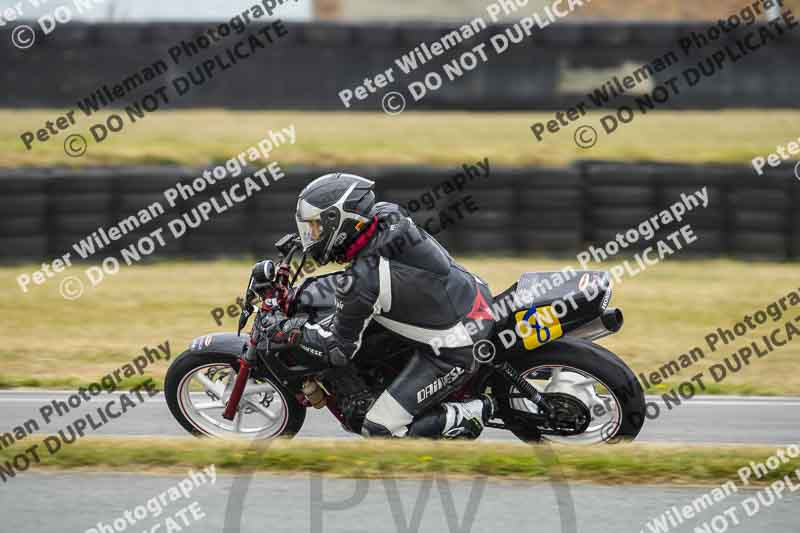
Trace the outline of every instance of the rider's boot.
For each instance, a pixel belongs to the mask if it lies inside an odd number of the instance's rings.
[[[412,422],[409,426],[408,436],[413,437],[442,438],[462,438],[473,439],[478,437],[482,432],[485,424],[496,414],[498,409],[496,400],[488,396],[484,396],[479,399],[462,402],[450,402],[444,403]]]

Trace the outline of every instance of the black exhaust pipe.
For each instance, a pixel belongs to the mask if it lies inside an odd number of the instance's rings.
[[[601,316],[601,320],[604,327],[609,330],[610,333],[615,333],[619,331],[623,325],[624,321],[623,315],[620,309],[613,308],[611,309],[606,309]]]
[[[586,339],[591,341],[596,340],[615,333],[621,329],[624,321],[622,311],[614,308],[605,311],[598,317],[574,330],[568,333],[568,336]]]

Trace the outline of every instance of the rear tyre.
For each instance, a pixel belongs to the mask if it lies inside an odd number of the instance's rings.
[[[541,435],[536,427],[513,425],[512,416],[502,420],[517,437],[526,442],[546,441],[574,444],[616,443],[622,440],[633,440],[639,433],[645,420],[645,396],[639,382],[631,370],[619,357],[602,347],[588,341],[573,339],[562,339],[542,347],[534,352],[515,350],[507,354],[506,359],[516,370],[541,392],[567,394],[581,400],[591,413],[592,418],[585,432],[572,436]],[[501,412],[513,414],[513,410],[537,412],[535,405],[529,400],[509,397],[518,391],[507,383],[497,380],[492,387],[497,387],[496,396],[501,404]]]
[[[239,357],[228,354],[202,353],[187,351],[174,360],[167,373],[165,380],[165,396],[171,413],[182,427],[195,436],[251,440],[270,439],[280,437],[292,437],[300,430],[305,419],[306,410],[279,381],[268,377],[251,377],[246,387],[235,419],[229,422],[221,416],[226,404],[224,399],[232,387],[239,368]]]

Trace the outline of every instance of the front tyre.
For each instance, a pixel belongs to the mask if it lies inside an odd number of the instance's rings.
[[[187,431],[196,436],[249,440],[291,437],[299,431],[305,419],[306,409],[298,403],[293,395],[276,380],[263,377],[250,377],[233,421],[227,421],[222,415],[233,387],[239,366],[239,357],[231,354],[203,353],[187,351],[172,362],[165,379],[165,396],[172,415]]]
[[[581,444],[613,443],[622,440],[632,440],[640,433],[645,417],[645,401],[644,392],[634,374],[620,358],[602,347],[588,341],[573,339],[562,339],[546,345],[535,351],[514,350],[506,354],[507,361],[527,380],[541,392],[548,394],[566,394],[581,401],[589,410],[591,417],[588,427],[582,433],[571,436],[541,435],[536,427],[521,425],[513,415],[515,411],[537,414],[538,410],[531,400],[520,398],[516,388],[505,383],[494,383],[501,389],[496,392],[505,413],[504,423],[517,437],[526,442],[545,440],[558,443]]]

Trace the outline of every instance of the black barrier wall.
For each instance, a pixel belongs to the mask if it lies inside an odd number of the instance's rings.
[[[760,177],[747,166],[700,166],[599,162],[580,162],[568,168],[491,168],[490,177],[470,180],[463,190],[441,195],[433,209],[422,197],[463,169],[416,167],[351,168],[346,170],[375,178],[379,199],[408,205],[414,199],[412,218],[457,253],[571,255],[591,244],[600,246],[682,198],[703,187],[708,187],[709,206],[693,210],[681,223],[672,223],[656,235],[660,238],[689,222],[699,239],[684,250],[686,254],[797,259],[800,253],[800,184],[788,163]],[[156,201],[163,205],[167,211],[94,254],[88,261],[97,262],[162,226],[167,236],[167,222],[230,187],[244,176],[222,180],[223,188],[207,189],[170,209],[162,191],[181,181],[187,183],[204,169],[177,167],[118,167],[75,170],[57,169],[0,169],[0,261],[7,263],[25,260],[49,261],[69,251],[77,259],[73,245],[101,228],[107,229]],[[293,216],[297,194],[306,183],[330,169],[289,167],[284,178],[220,215],[212,213],[209,219],[176,240],[169,235],[163,248],[157,248],[151,257],[272,256],[274,242],[285,233],[294,231]]]
[[[678,40],[706,32],[712,23],[573,23],[567,20],[539,29],[498,55],[489,40],[507,27],[488,25],[471,38],[447,38],[446,52],[405,75],[394,61],[423,43],[430,48],[456,27],[420,23],[356,25],[326,23],[284,24],[289,33],[223,72],[218,67],[211,78],[162,107],[217,107],[255,109],[345,109],[337,93],[355,87],[393,67],[394,81],[362,101],[352,98],[352,109],[379,111],[383,93],[400,90],[409,99],[409,109],[515,110],[540,108],[559,109],[585,103],[591,107],[633,105],[633,97],[649,93],[666,82],[719,50],[719,65],[707,67],[708,77],[679,83],[680,94],[671,94],[667,101],[657,103],[659,108],[782,107],[795,106],[800,70],[795,68],[800,44],[800,30],[792,30],[755,51],[741,52],[732,33],[684,55]],[[115,108],[126,106],[183,76],[218,54],[227,62],[225,50],[247,35],[231,35],[227,40],[191,56],[182,51],[177,61],[170,58],[170,48],[189,42],[216,24],[108,24],[88,25],[74,22],[57,27],[49,36],[38,32],[36,45],[23,51],[12,46],[0,47],[0,107],[66,107],[78,110],[77,103],[107,85],[109,89],[163,60],[157,77],[113,96]],[[484,42],[487,59],[452,81],[445,78],[442,67]],[[439,72],[445,83],[416,102],[411,99],[408,83],[422,81],[428,72]],[[608,94],[624,93],[596,105],[589,105],[587,94],[607,83]],[[636,74],[635,89],[623,87],[625,74]],[[264,26],[250,25],[248,32],[254,33]]]

